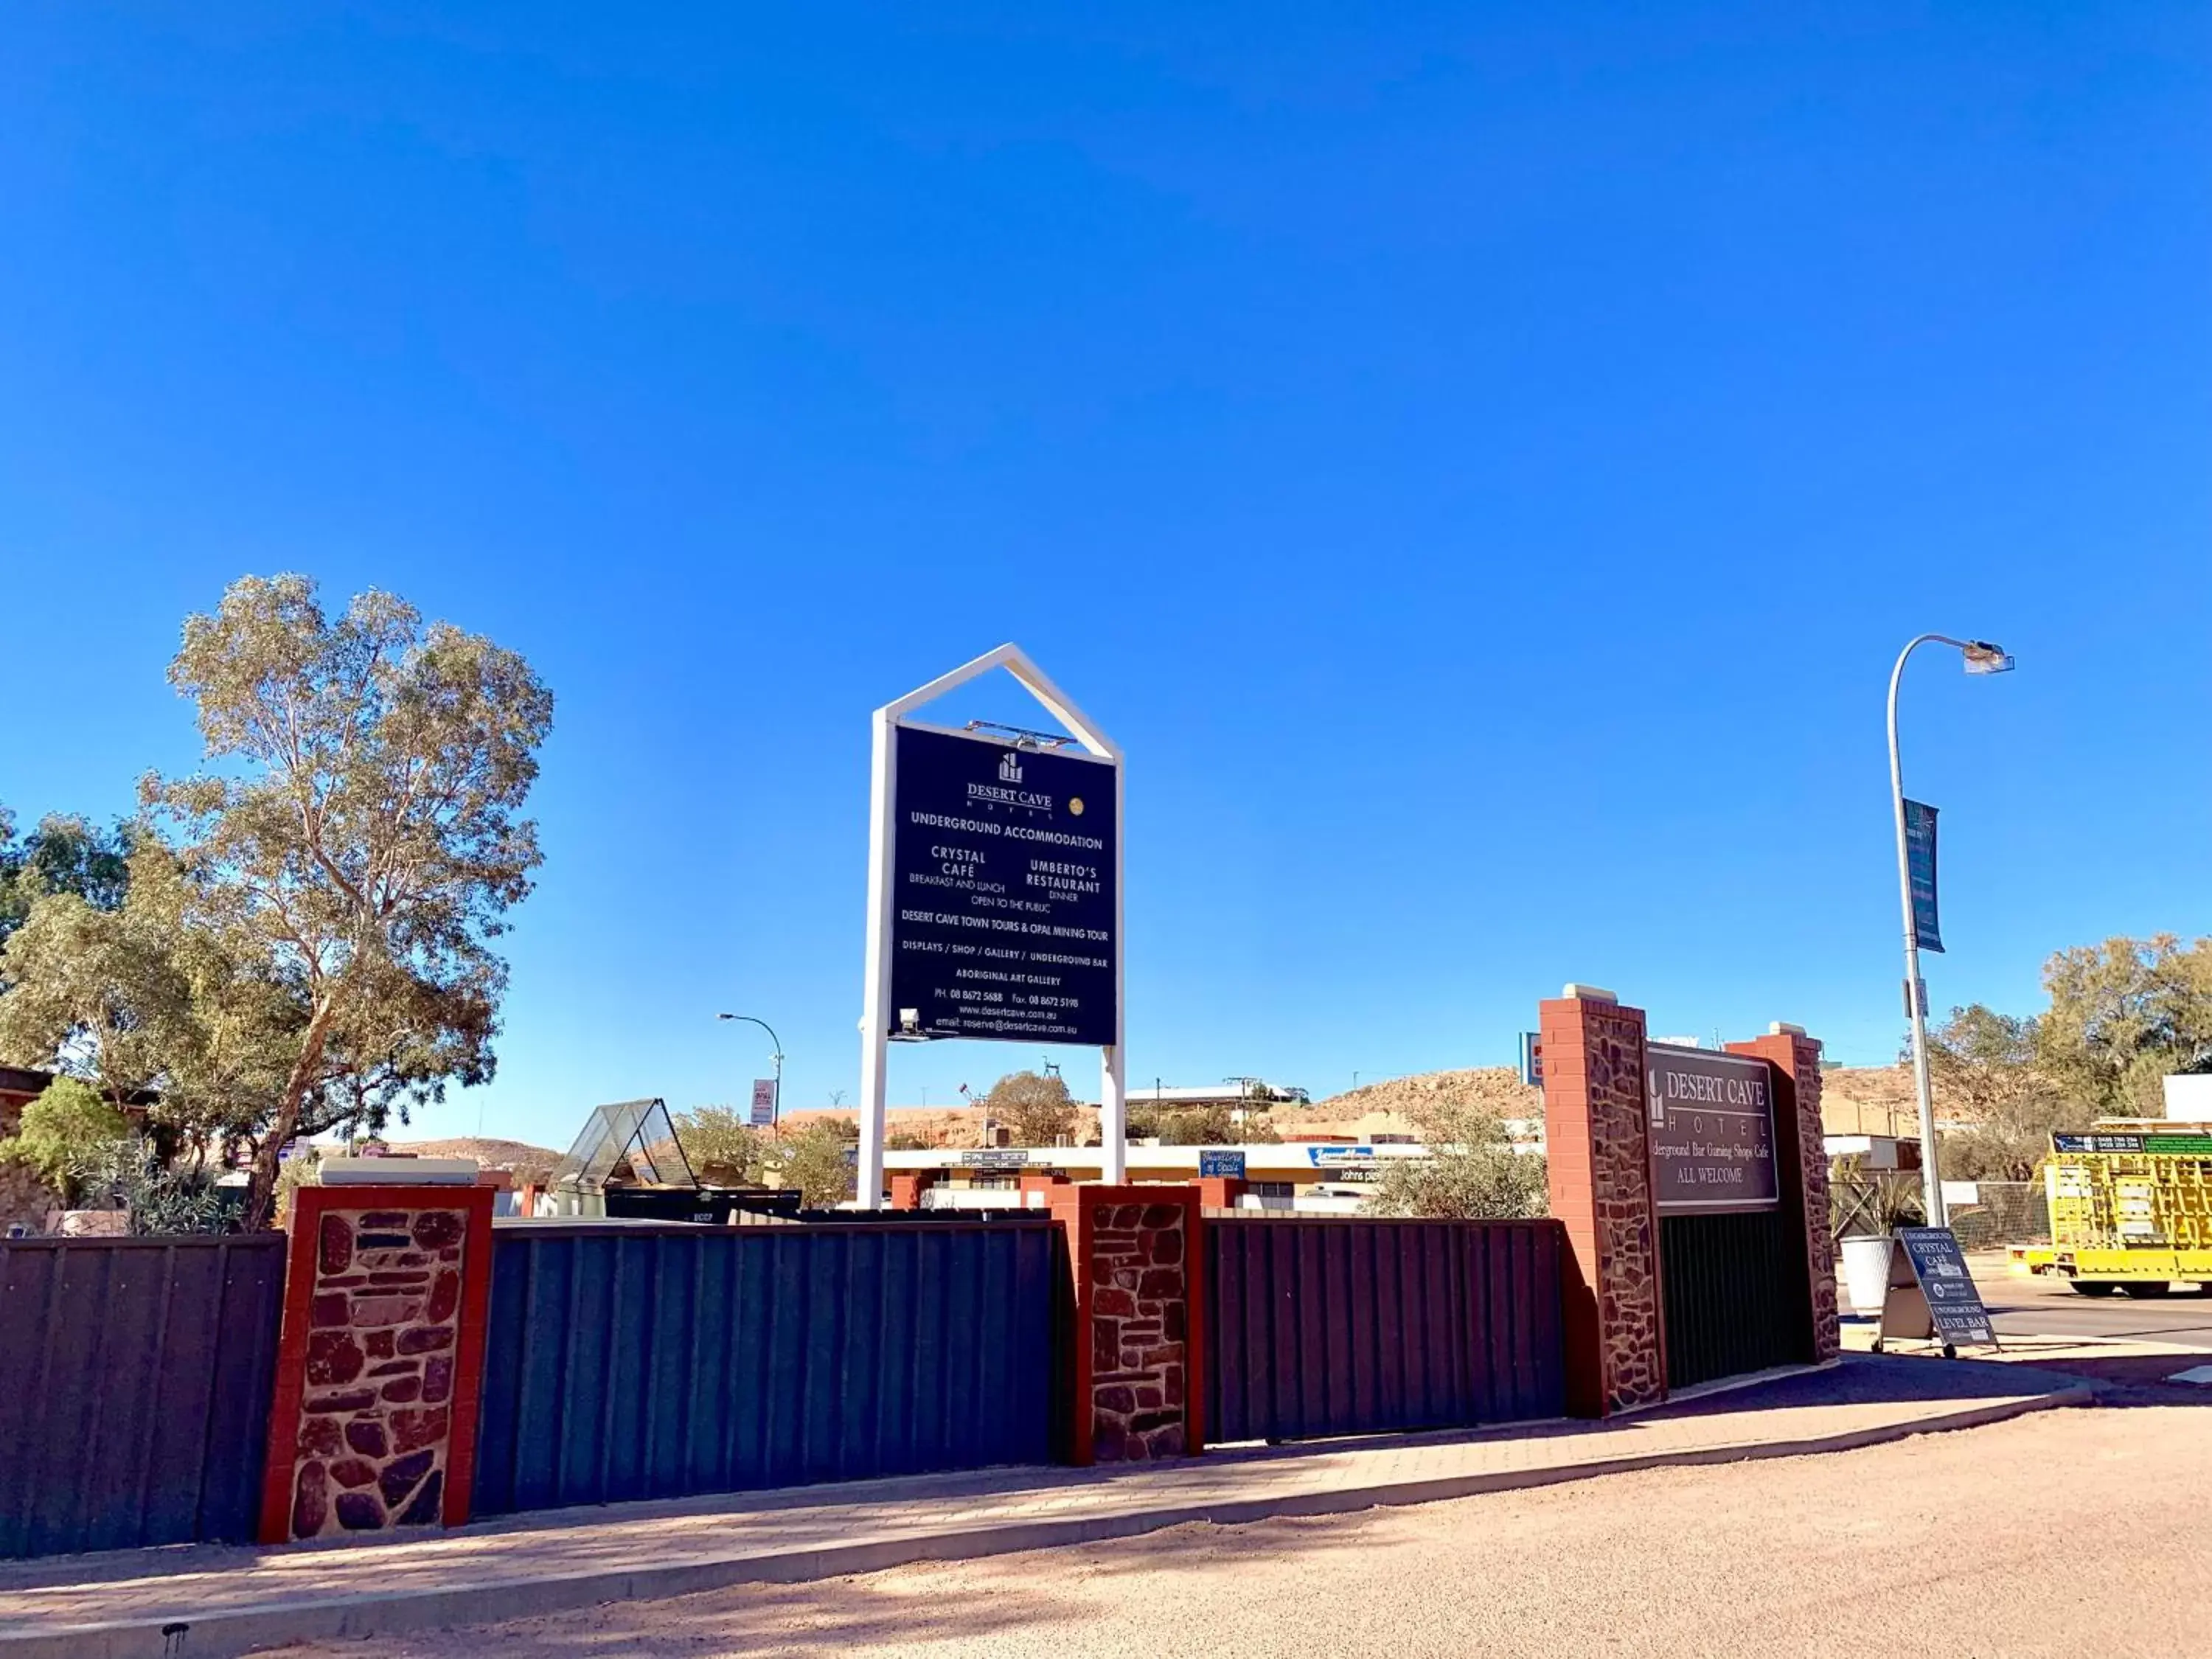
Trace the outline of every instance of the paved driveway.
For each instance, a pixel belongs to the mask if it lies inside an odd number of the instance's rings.
[[[807,1585],[761,1586],[454,1632],[287,1650],[289,1659],[721,1659],[721,1656],[871,1654],[938,1659],[1199,1659],[1224,1654],[1304,1659],[1707,1656],[1724,1659],[1864,1652],[1901,1656],[2170,1655],[2212,1653],[2212,1537],[2203,1527],[2203,1492],[2212,1489],[2212,1413],[2191,1407],[2075,1408],[1845,1453],[1613,1475],[1577,1484],[1323,1519],[1179,1527],[1144,1539],[897,1570]]]

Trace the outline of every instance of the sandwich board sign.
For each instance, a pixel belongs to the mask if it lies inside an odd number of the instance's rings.
[[[1891,1339],[1940,1342],[1948,1358],[1960,1345],[1999,1346],[1989,1314],[1981,1301],[1954,1234],[1948,1228],[1900,1227],[1894,1236],[1888,1279],[1875,1349],[1879,1353]]]
[[[1127,1164],[1122,926],[1122,750],[1017,647],[1007,643],[877,709],[873,716],[868,917],[861,1035],[858,1204],[881,1207],[889,1042],[952,1039],[1096,1046],[1101,1052],[1100,1119],[1103,1182],[1124,1182]],[[912,711],[996,669],[1004,669],[1071,735],[1066,738],[979,723],[963,729],[928,724]]]

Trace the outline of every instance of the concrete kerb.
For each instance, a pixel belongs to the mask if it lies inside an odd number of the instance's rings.
[[[0,1656],[14,1659],[213,1659],[291,1642],[368,1638],[422,1629],[547,1615],[621,1601],[664,1599],[753,1583],[805,1583],[916,1564],[1126,1539],[1195,1521],[1233,1526],[1277,1517],[1325,1516],[1556,1485],[1634,1470],[1714,1464],[1853,1449],[1925,1433],[1973,1428],[2049,1408],[2094,1403],[2094,1388],[2079,1385],[2032,1395],[1960,1403],[1955,1409],[1828,1433],[1595,1458],[1540,1468],[1482,1471],[1299,1492],[1165,1503],[1119,1513],[1011,1518],[823,1546],[736,1553],[722,1559],[530,1575],[509,1572],[462,1583],[284,1600],[192,1618],[175,1607],[125,1620],[0,1633]]]

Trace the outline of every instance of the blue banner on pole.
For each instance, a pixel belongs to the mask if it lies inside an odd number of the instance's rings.
[[[1908,872],[1914,940],[1920,950],[1943,953],[1938,919],[1937,887],[1937,811],[1935,807],[1908,799],[1904,802]]]

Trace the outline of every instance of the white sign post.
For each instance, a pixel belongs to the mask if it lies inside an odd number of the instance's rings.
[[[897,836],[897,733],[902,726],[973,736],[906,719],[909,712],[997,668],[1004,668],[1097,759],[1114,768],[1111,969],[1114,1000],[1113,1042],[1102,1048],[1101,1121],[1103,1180],[1112,1185],[1126,1179],[1125,1005],[1121,944],[1123,927],[1121,750],[1016,647],[1009,642],[874,711],[872,735],[872,774],[864,1011],[861,1020],[861,1076],[857,1200],[861,1208],[876,1210],[883,1204],[888,1044],[902,1013],[891,1006],[896,909],[900,899],[893,871]]]

